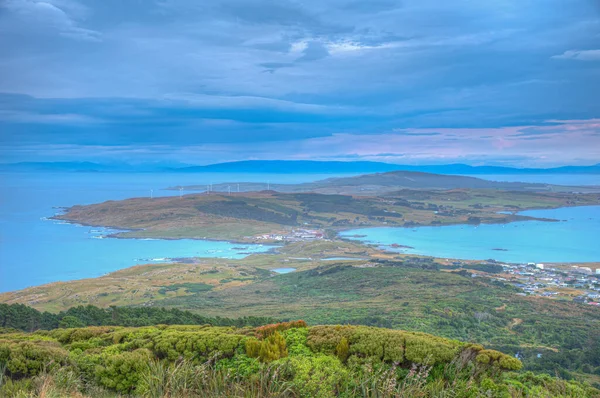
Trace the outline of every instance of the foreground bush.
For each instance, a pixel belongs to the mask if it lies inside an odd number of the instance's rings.
[[[31,333],[8,331],[0,336],[0,396],[47,397],[115,397],[119,396],[164,397],[410,397],[599,397],[600,392],[584,384],[531,373],[514,373],[521,365],[517,359],[484,347],[425,334],[360,326],[322,326],[308,327],[301,321],[250,328],[195,326],[160,326],[136,328],[114,327],[97,327],[61,329]]]

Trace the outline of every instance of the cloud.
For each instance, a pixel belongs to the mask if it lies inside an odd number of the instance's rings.
[[[274,72],[278,69],[292,67],[294,66],[294,63],[274,62],[263,62],[265,63],[261,63],[258,65],[267,69],[265,70],[272,73]]]
[[[244,96],[209,95],[190,93],[170,93],[164,95],[162,99],[166,100],[188,104],[192,106],[206,108],[215,108],[244,109],[260,108],[284,111],[290,111],[306,113],[314,113],[331,114],[356,112],[356,109],[332,105],[322,105],[290,101],[265,97]]]
[[[67,139],[63,142],[40,146],[39,142],[21,142],[19,146],[13,148],[15,153],[29,156],[41,150],[45,157],[73,158],[126,159],[137,161],[160,159],[207,164],[221,161],[259,159],[373,160],[411,164],[456,163],[508,165],[527,167],[548,167],[566,164],[595,164],[600,157],[600,120],[549,121],[547,126],[519,126],[495,128],[456,128],[435,129],[435,136],[430,129],[414,129],[371,134],[341,133],[308,135],[302,136],[297,133],[287,139],[271,135],[272,131],[261,132],[253,129],[252,125],[232,120],[213,119],[201,119],[196,125],[197,133],[204,129],[211,134],[207,136],[181,136],[179,131],[174,129],[169,137],[162,135],[153,140],[148,139],[144,144],[131,144],[128,140],[128,135],[121,133],[125,140],[115,140],[110,143],[94,140],[73,144]],[[241,130],[247,132],[267,133],[266,140],[246,139],[230,135]],[[523,135],[522,131],[530,131],[539,129],[543,134]],[[155,133],[150,129],[145,131],[150,137]],[[0,148],[0,153],[11,147]],[[273,126],[277,130],[282,126]]]
[[[428,131],[413,131],[402,129],[394,129],[393,132],[399,135],[412,136],[438,136],[442,135],[442,134],[438,132]]]
[[[84,13],[84,8],[79,4],[74,2],[54,0],[45,1],[23,0],[6,0],[3,7],[14,14],[21,22],[35,29],[46,28],[58,31],[62,36],[79,40],[90,41],[96,42],[101,40],[101,34],[97,31],[81,27],[66,11],[59,7],[60,5],[72,11],[81,15]]]
[[[320,60],[329,56],[329,52],[325,46],[321,43],[317,41],[309,41],[304,49],[301,57],[297,59],[297,62],[303,62]]]
[[[50,153],[54,145],[167,147],[174,153],[191,156],[186,148],[215,149],[214,159],[242,157],[249,148],[263,155],[300,156],[329,156],[325,153],[338,139],[343,149],[336,156],[412,153],[417,160],[438,155],[481,158],[476,151],[488,151],[499,158],[533,162],[535,148],[522,149],[529,144],[541,144],[555,159],[567,162],[577,154],[555,153],[547,144],[563,145],[562,135],[589,141],[587,146],[568,142],[570,148],[589,157],[597,132],[587,121],[600,118],[600,81],[594,62],[560,62],[556,59],[596,60],[600,21],[598,10],[589,0],[572,0],[566,9],[563,0],[545,0],[489,2],[426,0],[303,0],[162,0],[158,1],[0,0],[0,94],[0,106],[1,142],[18,147],[36,142],[46,144]],[[376,146],[374,140],[387,140],[398,147],[392,152]],[[457,146],[472,148],[459,154]]]
[[[65,113],[51,113],[47,114],[30,112],[13,111],[3,110],[0,109],[0,122],[25,123],[59,124],[68,124],[66,125],[97,123],[102,122],[99,120],[85,115]]]
[[[567,50],[563,54],[554,56],[551,58],[558,59],[567,59],[583,61],[600,61],[600,50]]]

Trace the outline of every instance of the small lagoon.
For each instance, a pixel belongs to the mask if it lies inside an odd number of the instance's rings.
[[[296,271],[296,268],[276,268],[270,270],[272,271],[279,274],[285,274],[290,273]]]
[[[343,232],[341,236],[350,239],[377,245],[389,251],[446,258],[467,259],[492,259],[508,262],[589,262],[600,261],[600,206],[586,206],[544,210],[521,211],[521,215],[562,220],[558,222],[528,221],[506,224],[458,225],[437,227],[397,228],[390,227],[357,229]],[[404,246],[399,248],[391,245],[400,245]]]

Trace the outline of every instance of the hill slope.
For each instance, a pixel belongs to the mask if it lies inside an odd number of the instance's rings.
[[[479,189],[513,191],[544,192],[600,192],[600,179],[599,186],[592,186],[574,187],[536,183],[492,181],[469,176],[438,174],[413,171],[390,171],[381,173],[374,173],[342,177],[330,178],[309,183],[293,184],[270,184],[266,181],[258,182],[229,182],[211,185],[211,191],[230,192],[239,192],[272,190],[287,193],[293,193],[312,192],[330,194],[374,195],[381,195],[401,189],[419,189],[438,190],[461,189]],[[182,188],[188,191],[206,191],[207,185],[191,185],[182,187],[178,186],[167,188],[177,190]]]
[[[156,323],[196,323],[194,316],[161,312],[160,307],[173,308],[213,317],[249,317],[238,321],[223,320],[219,325],[256,325],[256,315],[273,319],[304,319],[311,324],[356,324],[387,327],[429,333],[448,338],[484,344],[512,355],[519,354],[527,370],[537,370],[570,377],[581,375],[593,378],[600,370],[600,313],[596,307],[568,301],[519,296],[516,288],[489,280],[485,275],[473,279],[470,271],[458,271],[427,259],[406,257],[402,260],[375,254],[372,250],[359,252],[360,248],[344,242],[323,242],[309,246],[304,243],[285,247],[282,254],[252,256],[243,260],[216,259],[194,264],[150,265],[135,267],[99,278],[48,285],[0,295],[0,301],[28,303],[40,309],[58,310],[77,305],[116,306],[138,306],[118,312],[124,321],[120,325],[150,325]],[[44,323],[45,327],[56,327],[65,316],[77,317],[86,325],[105,325],[114,322],[111,309],[90,312],[73,310],[55,315],[25,314],[21,323],[6,325],[26,329]],[[279,267],[294,267],[296,272],[277,276],[268,270]],[[359,256],[371,259],[323,261],[319,258]],[[334,252],[332,247],[347,246],[345,252]],[[313,257],[313,261],[295,260],[296,256]],[[206,318],[199,317],[201,323],[214,323]],[[0,303],[0,327],[4,320]],[[8,320],[15,319],[15,313],[10,311]],[[136,320],[136,311],[144,316]]]

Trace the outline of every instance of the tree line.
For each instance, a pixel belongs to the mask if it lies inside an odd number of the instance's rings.
[[[208,317],[181,310],[150,307],[120,307],[112,306],[108,308],[101,308],[91,305],[74,307],[58,313],[42,312],[22,304],[0,304],[0,328],[15,329],[28,332],[32,332],[40,329],[45,330],[60,328],[95,326],[148,326],[161,324],[170,325],[198,325],[231,326],[239,327],[250,326],[254,327],[275,322],[274,318],[266,317],[247,317],[235,318]]]

